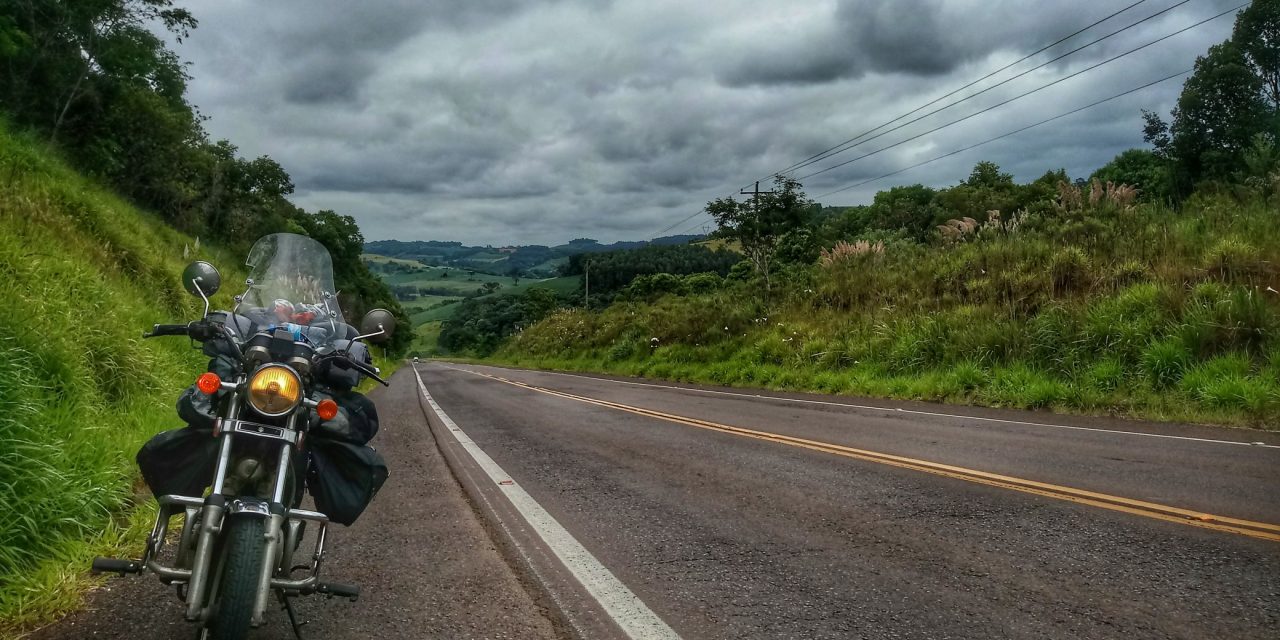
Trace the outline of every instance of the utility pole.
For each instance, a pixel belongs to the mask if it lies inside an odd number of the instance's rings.
[[[763,194],[771,194],[776,193],[772,190],[762,192],[759,188],[759,181],[755,181],[754,188],[751,192],[741,188],[740,195],[753,195],[753,216],[752,227],[758,238],[763,231],[761,221],[759,217],[759,196]],[[769,262],[772,256],[762,254],[755,259],[765,281],[766,300],[767,300],[771,289],[769,266]],[[749,251],[747,256],[751,257]]]
[[[759,196],[763,194],[771,194],[776,193],[772,190],[762,192],[759,189],[759,181],[755,181],[753,191],[748,191],[745,189],[740,190],[740,195],[753,195],[753,212],[758,213],[758,204]]]
[[[584,282],[585,287],[584,298],[584,309],[589,310],[589,272],[590,260],[584,260],[584,271],[585,275]]]

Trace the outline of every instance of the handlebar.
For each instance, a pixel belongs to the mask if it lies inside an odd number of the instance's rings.
[[[143,338],[149,338],[167,336],[190,336],[190,326],[183,324],[154,324],[151,333],[143,333]]]
[[[221,333],[222,326],[206,321],[195,321],[188,324],[154,324],[151,333],[144,333],[142,338],[149,338],[167,336],[187,336],[198,341],[206,341]],[[389,382],[380,377],[377,370],[361,362],[352,359],[343,351],[327,356],[333,360],[333,364],[343,369],[355,369],[364,375],[370,377],[384,386],[389,386]]]
[[[351,359],[351,358],[344,353],[338,353],[331,356],[334,360],[333,365],[343,369],[349,369],[354,368],[362,374],[371,378],[378,382],[384,386],[389,386],[389,383],[380,377],[375,369],[369,366]]]
[[[167,336],[186,336],[202,342],[221,334],[221,326],[204,320],[184,324],[154,324],[151,332],[143,334],[142,338],[149,338]]]

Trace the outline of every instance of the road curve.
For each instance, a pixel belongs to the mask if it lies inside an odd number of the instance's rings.
[[[677,633],[686,638],[1271,638],[1280,636],[1280,542],[1267,538],[1280,522],[1280,440],[1271,434],[885,402],[845,401],[829,397],[745,392],[494,368],[431,363],[418,368],[435,401],[470,439]],[[798,446],[788,440],[821,443],[1004,476],[1180,510],[1223,522],[1248,522],[1243,532],[1202,528],[1197,519],[1162,519],[885,463]],[[781,436],[774,441],[705,427],[706,423]]]

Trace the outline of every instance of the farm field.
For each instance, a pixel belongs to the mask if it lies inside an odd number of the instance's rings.
[[[559,293],[570,293],[578,289],[580,278],[576,276],[540,279],[519,278],[483,273],[455,267],[429,267],[415,261],[393,258],[376,254],[365,254],[361,257],[390,287],[414,287],[422,292],[419,297],[400,301],[408,312],[415,327],[449,319],[456,309],[455,305],[446,303],[459,301],[467,297],[518,294],[535,287],[549,288]],[[487,283],[500,285],[494,293],[476,295]]]

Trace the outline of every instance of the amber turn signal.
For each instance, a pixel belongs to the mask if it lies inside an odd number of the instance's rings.
[[[211,395],[218,391],[221,387],[222,382],[220,378],[216,373],[208,372],[199,376],[196,382],[196,386],[199,391],[207,395]]]
[[[330,399],[325,399],[320,401],[316,407],[316,412],[320,419],[324,421],[331,420],[337,416],[338,412],[338,406],[334,400]]]

